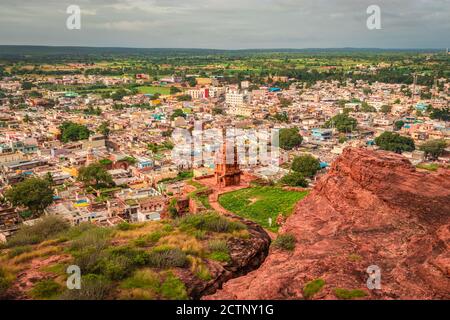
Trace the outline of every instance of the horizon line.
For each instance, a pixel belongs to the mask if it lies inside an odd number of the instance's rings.
[[[247,48],[228,49],[220,48],[192,47],[144,47],[122,46],[101,46],[79,45],[48,45],[26,44],[0,44],[0,47],[30,47],[53,48],[86,48],[109,49],[142,49],[165,50],[203,50],[226,51],[241,51],[274,50],[281,50],[279,51],[288,50],[343,50],[347,49],[358,50],[396,50],[400,51],[411,50],[445,50],[449,47],[410,47],[406,48],[384,47],[348,47],[350,46],[343,47],[302,47],[304,48],[287,47]]]

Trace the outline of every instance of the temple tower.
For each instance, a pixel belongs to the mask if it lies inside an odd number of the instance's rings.
[[[216,155],[215,170],[215,174],[216,184],[221,187],[224,187],[238,185],[240,184],[241,176],[242,172],[239,167],[237,153],[237,147],[231,148],[227,148],[227,144],[225,142]]]

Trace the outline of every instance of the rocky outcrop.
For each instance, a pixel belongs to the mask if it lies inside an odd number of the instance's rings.
[[[419,172],[401,155],[380,151],[370,151],[365,149],[347,148],[333,164],[328,174],[322,177],[308,197],[298,204],[294,214],[289,217],[281,232],[293,233],[297,242],[294,252],[286,252],[272,249],[269,255],[260,268],[242,277],[228,281],[221,290],[205,299],[304,299],[304,287],[308,282],[319,278],[325,280],[325,286],[312,298],[317,299],[336,299],[335,288],[360,289],[366,292],[366,299],[450,299],[450,170],[441,170],[435,173]],[[377,265],[381,270],[381,289],[369,290],[366,283],[368,276],[366,269],[372,265]]]
[[[237,238],[231,238],[226,242],[229,249],[231,261],[227,263],[222,263],[210,260],[206,260],[208,269],[212,279],[206,282],[201,280],[191,272],[185,269],[181,269],[177,270],[178,275],[186,285],[189,297],[196,299],[215,293],[217,290],[222,288],[223,284],[231,279],[242,276],[258,268],[263,262],[268,254],[271,240],[268,234],[257,224],[235,216],[230,216],[231,219],[237,220],[245,224],[249,233],[249,237],[245,239]]]

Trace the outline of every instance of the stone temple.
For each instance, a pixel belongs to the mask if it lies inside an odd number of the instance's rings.
[[[216,184],[221,187],[225,187],[239,185],[241,181],[241,176],[242,172],[239,167],[237,153],[237,146],[227,148],[227,144],[225,142],[220,149],[216,154],[215,165],[215,176]]]

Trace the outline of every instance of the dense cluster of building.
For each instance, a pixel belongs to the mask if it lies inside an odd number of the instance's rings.
[[[0,98],[0,182],[2,191],[30,176],[46,177],[51,174],[55,189],[54,203],[46,209],[46,214],[63,216],[74,225],[88,221],[104,225],[113,225],[123,221],[139,221],[158,220],[167,212],[172,199],[183,199],[186,195],[186,182],[179,178],[181,173],[190,171],[194,178],[214,175],[214,163],[200,161],[180,164],[172,156],[173,141],[171,135],[175,128],[191,130],[197,121],[202,124],[202,129],[225,129],[232,128],[264,130],[298,127],[304,143],[298,148],[280,151],[278,164],[280,168],[276,173],[264,170],[264,166],[256,161],[253,165],[243,166],[243,170],[265,179],[278,179],[288,172],[286,164],[296,156],[306,152],[319,158],[324,167],[331,162],[349,145],[373,146],[374,138],[383,132],[397,130],[400,134],[411,137],[418,143],[431,139],[450,139],[450,128],[448,122],[431,119],[423,114],[427,107],[441,108],[448,107],[450,84],[446,79],[437,79],[444,89],[434,91],[432,97],[426,100],[420,100],[420,86],[411,86],[412,95],[405,95],[405,85],[346,81],[345,85],[337,81],[318,82],[311,86],[283,77],[271,77],[264,86],[252,84],[250,79],[233,85],[220,78],[197,78],[195,87],[187,87],[182,78],[175,76],[163,78],[151,85],[178,87],[177,93],[169,95],[133,94],[116,100],[93,93],[84,94],[46,89],[40,84],[69,85],[97,85],[116,86],[139,81],[145,83],[151,78],[141,73],[134,78],[70,75],[34,79],[32,89],[22,89],[22,78],[4,78],[0,83],[0,88],[9,98]],[[104,163],[114,182],[114,187],[88,191],[77,179],[80,168],[100,161]],[[7,237],[16,230],[21,222],[20,208],[11,208],[4,202],[0,211],[0,240]],[[59,126],[68,121],[86,126],[92,133],[88,139],[63,143]],[[358,121],[358,130],[342,133],[333,128],[323,128],[326,121],[345,111]],[[417,162],[425,160],[420,150],[404,154]],[[219,183],[226,184],[236,178],[237,166],[230,177],[221,177]],[[109,132],[101,132],[100,126],[108,121]],[[269,84],[280,83],[291,83],[283,89]],[[363,111],[362,104],[371,106],[372,112]],[[405,124],[400,128],[395,128],[395,123],[400,120]],[[84,112],[90,108],[98,109],[101,113]],[[210,151],[220,150],[220,144],[216,144]],[[39,92],[38,97],[30,97],[30,92]],[[188,94],[191,99],[179,99]],[[382,108],[386,105],[390,106],[388,112]],[[285,118],[279,122],[280,114]]]

